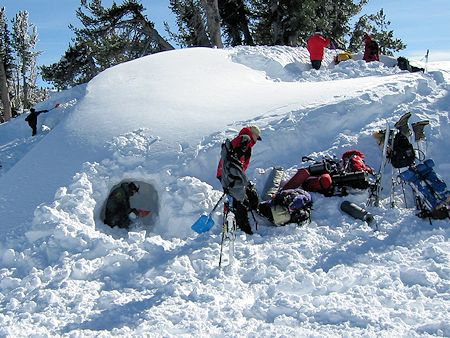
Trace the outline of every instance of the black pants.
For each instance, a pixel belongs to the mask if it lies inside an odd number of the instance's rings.
[[[236,219],[236,223],[238,228],[239,228],[243,231],[249,234],[250,234],[254,233],[252,232],[248,216],[248,209],[242,202],[238,201],[235,199],[233,199],[233,207]]]
[[[105,218],[104,223],[112,227],[127,228],[130,226],[131,222],[127,214],[120,214],[118,215],[112,215],[114,216],[109,215]]]
[[[311,64],[314,69],[319,70],[321,66],[321,60],[311,60]]]
[[[28,121],[29,126],[32,128],[32,136],[35,136],[37,132],[37,122],[34,123],[31,121],[32,122]]]

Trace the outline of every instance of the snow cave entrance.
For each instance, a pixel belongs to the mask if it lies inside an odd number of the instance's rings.
[[[159,202],[158,193],[155,187],[151,184],[146,182],[135,180],[131,180],[127,179],[129,180],[124,180],[117,184],[113,186],[108,194],[107,199],[112,191],[120,185],[120,184],[125,183],[133,182],[139,186],[139,192],[130,197],[130,204],[131,208],[142,209],[150,211],[150,215],[136,220],[135,219],[134,223],[142,224],[146,226],[150,226],[154,225],[158,217],[159,213]],[[102,208],[101,215],[102,219],[104,219],[106,204],[106,200],[105,200]]]

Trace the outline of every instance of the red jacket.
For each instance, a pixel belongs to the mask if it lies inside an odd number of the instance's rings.
[[[251,155],[251,149],[256,143],[253,138],[253,135],[250,128],[246,127],[239,132],[238,136],[231,141],[232,148],[236,150],[239,154],[243,154],[239,158],[240,163],[241,161],[243,171],[245,172],[249,166]],[[222,160],[220,160],[218,165],[216,177],[220,179],[222,175]]]
[[[363,59],[367,62],[375,61],[379,61],[379,57],[378,44],[367,34],[366,33],[364,37],[365,47]]]
[[[330,39],[324,37],[318,33],[316,33],[310,37],[307,42],[307,48],[310,54],[310,59],[313,60],[323,60],[324,54],[324,48],[328,47],[330,43]]]

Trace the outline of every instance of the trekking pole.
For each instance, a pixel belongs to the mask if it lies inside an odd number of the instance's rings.
[[[222,232],[221,243],[219,261],[219,269],[221,266],[223,251],[223,246],[224,240],[228,231],[227,216],[228,216],[229,208],[229,202],[225,200],[224,205],[223,219],[222,226]],[[225,192],[221,198],[222,199],[226,193]]]
[[[221,245],[220,249],[219,264],[219,269],[221,266],[223,250],[223,246],[225,235],[225,231],[224,227],[226,226],[224,221],[222,232]]]
[[[404,200],[405,208],[408,208],[406,199],[406,195],[404,185],[402,180],[400,180],[400,183],[402,188],[403,196]],[[398,173],[400,176],[401,171],[400,173],[400,168],[398,168]]]

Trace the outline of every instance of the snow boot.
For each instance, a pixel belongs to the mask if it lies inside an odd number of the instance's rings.
[[[415,142],[417,142],[421,140],[425,140],[425,136],[424,131],[423,132],[425,126],[429,125],[429,121],[428,120],[424,120],[411,124],[412,127],[415,139]]]
[[[236,200],[234,200],[233,205],[237,227],[243,231],[247,234],[251,235],[253,234],[248,217],[248,210],[246,206],[241,202]]]
[[[374,137],[376,141],[379,146],[383,146],[384,141],[386,132],[385,130],[379,130],[373,133],[373,137]]]
[[[411,116],[411,113],[409,112],[407,113],[406,113],[396,122],[394,126],[404,135],[409,138],[410,135],[411,137],[411,132],[408,126],[408,121]]]

